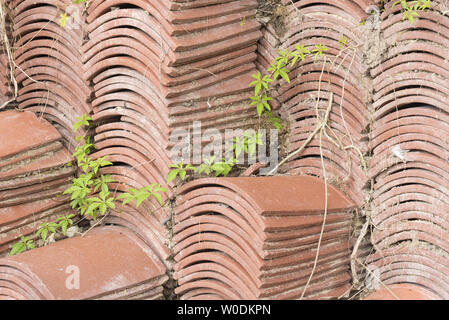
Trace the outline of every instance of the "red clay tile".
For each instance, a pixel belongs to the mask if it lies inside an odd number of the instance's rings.
[[[6,111],[0,113],[0,135],[2,138],[3,143],[1,145],[0,152],[1,158],[6,158],[29,149],[34,148],[46,143],[59,140],[61,135],[47,122],[45,120],[39,119],[32,113],[28,112]]]
[[[197,268],[206,263],[212,271],[215,264],[242,276],[242,287],[253,288],[242,292],[239,299],[268,298],[290,298],[291,290],[305,285],[316,253],[319,230],[323,220],[319,212],[308,206],[313,203],[317,205],[319,201],[299,203],[297,196],[294,204],[286,203],[285,199],[291,198],[285,193],[292,192],[304,195],[304,191],[296,190],[300,181],[306,182],[310,191],[313,185],[320,182],[312,177],[285,177],[200,179],[189,183],[178,190],[174,235],[175,247],[175,278],[180,279],[184,278],[175,292],[192,297],[189,291],[201,288],[208,288],[209,284],[201,279],[203,273],[191,270],[199,279],[189,277],[183,270],[193,263]],[[324,274],[338,274],[347,269],[349,244],[344,241],[349,231],[344,220],[350,217],[338,213],[345,209],[336,204],[329,207],[326,232],[329,237],[323,237],[319,256],[320,266],[311,284],[311,294],[323,291],[320,281]],[[275,197],[256,193],[257,185],[273,190],[282,190],[283,203],[277,202]],[[225,287],[214,287],[215,292],[220,292],[225,297],[230,297]],[[336,276],[334,286],[338,288],[347,277]],[[221,274],[214,278],[212,273],[208,272],[209,277],[223,281]],[[259,222],[249,224],[248,218]],[[275,186],[276,179],[284,183]],[[195,260],[202,263],[195,265]],[[345,203],[351,207],[350,202]]]
[[[397,296],[401,300],[440,300],[440,297],[422,287],[412,284],[404,283],[402,284],[397,284],[389,285],[387,289],[383,288],[375,292],[364,298],[364,300],[395,300]],[[393,292],[395,296],[394,296],[389,292]]]
[[[45,247],[29,251],[14,257],[3,259],[2,264],[15,266],[18,262],[21,269],[38,281],[33,281],[32,285],[42,293],[46,299],[80,299],[94,297],[99,294],[129,288],[149,279],[164,276],[165,270],[164,266],[151,258],[150,250],[144,247],[139,239],[123,229],[115,227],[107,227],[92,231],[84,237],[77,237],[61,241]],[[65,286],[67,275],[64,271],[70,264],[78,267],[83,276],[80,277],[80,290],[70,290]],[[132,267],[127,263],[132,255],[134,263]],[[98,270],[98,262],[107,264]],[[92,270],[92,258],[97,262]],[[103,248],[98,247],[102,243],[107,245]],[[54,259],[62,255],[63,259]],[[111,246],[111,242],[117,244]],[[83,251],[84,255],[78,253]]]

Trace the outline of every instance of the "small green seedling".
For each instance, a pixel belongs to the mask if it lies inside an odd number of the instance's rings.
[[[162,187],[158,184],[153,183],[149,186],[138,189],[130,188],[127,193],[123,193],[117,197],[117,200],[122,200],[124,206],[125,205],[134,200],[136,201],[136,207],[139,207],[143,201],[152,196],[156,199],[161,206],[165,205],[164,204],[161,193],[163,192],[167,192],[166,188]]]
[[[429,8],[430,8],[430,1],[432,0],[424,0],[412,1],[400,0],[393,3],[392,8],[399,4],[401,4],[401,8],[402,12],[403,15],[402,20],[408,19],[411,25],[414,21],[414,17],[420,16],[419,15],[418,11],[423,11]]]
[[[290,70],[286,68],[288,64],[292,69],[299,59],[304,62],[307,55],[314,53],[314,63],[318,57],[323,57],[323,52],[329,50],[322,44],[315,45],[314,49],[311,50],[303,45],[296,44],[294,50],[282,50],[278,51],[278,56],[271,62],[266,75],[263,75],[259,72],[251,75],[255,80],[250,83],[250,87],[254,87],[254,94],[250,98],[250,105],[255,105],[259,119],[264,112],[267,117],[268,121],[272,123],[278,130],[282,129],[281,120],[273,115],[269,101],[273,100],[270,93],[272,83],[280,77],[289,84],[291,81],[289,75]],[[342,43],[347,43],[347,39],[341,38]]]
[[[59,226],[55,223],[51,222],[46,222],[41,224],[40,224],[38,229],[36,233],[36,236],[41,237],[42,241],[44,241],[45,242],[47,238],[50,234],[55,234],[56,232],[56,228]]]
[[[68,12],[63,12],[65,13],[60,14],[59,25],[63,28],[67,27],[66,26],[67,21],[69,17],[67,13]],[[79,4],[84,3],[88,0],[72,0],[73,5],[74,4]]]
[[[262,145],[261,134],[248,130],[244,132],[243,137],[233,137],[233,143],[230,150],[234,153],[236,158],[238,158],[242,152],[247,153],[250,157],[254,155],[257,145]]]
[[[67,234],[67,229],[71,227],[73,225],[73,221],[72,218],[76,215],[72,214],[67,214],[69,215],[61,215],[61,216],[57,218],[56,222],[58,222],[58,227],[61,228],[62,233],[66,236]]]
[[[70,203],[72,208],[77,210],[82,215],[90,216],[95,221],[99,215],[105,215],[116,208],[116,201],[122,200],[124,205],[136,199],[137,207],[150,196],[154,197],[162,206],[163,204],[161,193],[168,190],[154,183],[139,190],[132,188],[117,197],[110,192],[108,184],[115,182],[110,175],[106,175],[100,174],[100,169],[113,164],[105,156],[94,160],[88,155],[95,146],[90,140],[89,136],[77,136],[76,139],[80,144],[75,147],[74,157],[78,168],[81,168],[82,172],[78,177],[73,179],[71,185],[62,193],[70,195]],[[55,222],[49,222],[41,224],[35,235],[41,237],[44,242],[48,238],[49,234],[56,233],[60,229],[65,236],[69,227],[73,225],[73,214],[59,216]],[[33,240],[28,240],[22,237],[22,241],[13,246],[10,255],[16,254],[22,252],[27,249],[34,248]],[[81,127],[90,125],[91,117],[86,115],[78,116],[73,128],[75,134]]]
[[[169,173],[167,179],[167,184],[168,184],[178,176],[182,179],[180,180],[185,180],[187,173],[187,171],[191,171],[195,172],[197,169],[190,164],[185,165],[181,162],[177,164],[170,164],[169,167],[172,168]]]
[[[215,159],[217,157],[213,156],[209,158],[204,160],[197,169],[197,172],[200,174],[204,173],[207,175],[208,175],[213,171],[212,166],[214,165]]]
[[[101,190],[98,194],[98,196],[93,196],[86,199],[86,209],[84,215],[91,216],[95,221],[98,214],[105,215],[108,209],[115,209],[115,198],[111,196],[109,189],[106,184],[101,186]]]
[[[340,41],[338,41],[340,45],[340,49],[344,47],[348,46],[348,38],[346,36],[342,35],[339,40]]]
[[[35,248],[34,241],[35,240],[29,239],[25,236],[21,236],[21,241],[13,245],[11,250],[9,254],[11,256],[21,253],[27,250]]]
[[[320,44],[317,44],[313,50],[311,50],[311,53],[315,53],[314,57],[314,61],[315,63],[318,57],[323,57],[323,52],[328,50],[328,48]]]
[[[230,172],[235,165],[236,164],[236,160],[235,158],[231,158],[226,161],[225,159],[220,160],[222,161],[216,162],[214,163],[211,168],[215,173],[215,177],[222,176],[226,177]]]

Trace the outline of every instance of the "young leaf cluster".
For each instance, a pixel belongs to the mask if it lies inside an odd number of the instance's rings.
[[[142,202],[150,197],[154,197],[161,206],[164,204],[162,198],[162,193],[168,190],[155,183],[140,189],[132,188],[116,197],[109,190],[108,184],[115,182],[110,175],[106,175],[100,174],[100,168],[113,164],[106,159],[106,156],[93,160],[89,155],[95,145],[90,142],[90,137],[82,136],[77,136],[74,140],[82,142],[75,149],[73,156],[77,165],[81,170],[81,174],[72,180],[72,184],[62,193],[70,195],[70,203],[72,208],[77,210],[82,215],[89,216],[95,221],[99,215],[106,215],[108,211],[116,209],[116,201],[121,200],[124,205],[132,201],[136,201],[136,207],[140,206]],[[60,231],[65,235],[67,234],[67,229],[73,225],[73,214],[59,216],[55,222],[47,222],[40,224],[35,236],[40,238],[45,242],[51,234],[54,234]],[[26,237],[22,237],[21,241],[13,245],[9,255],[14,255],[35,247],[34,240]],[[88,127],[92,119],[87,115],[83,115],[77,118],[74,128],[75,133],[84,126]]]
[[[402,20],[408,19],[411,25],[414,21],[414,17],[420,16],[419,15],[418,11],[423,11],[429,8],[430,6],[430,1],[432,0],[421,0],[409,1],[403,0],[399,0],[395,2],[394,2],[392,6],[393,7],[399,4],[401,5],[402,13],[403,15]]]
[[[72,218],[76,215],[72,214],[62,215],[57,218],[56,222],[44,222],[39,225],[34,237],[37,238],[41,238],[45,242],[50,235],[60,232],[65,235],[67,234],[67,229],[73,225],[73,221]],[[22,236],[21,241],[13,245],[9,253],[10,256],[23,252],[27,250],[35,248],[34,240],[24,236]]]
[[[139,190],[132,188],[117,197],[114,196],[109,189],[108,184],[115,182],[110,175],[99,174],[99,169],[113,164],[107,160],[106,156],[94,160],[88,155],[95,146],[91,143],[89,137],[77,136],[76,141],[84,140],[84,142],[76,147],[73,156],[76,160],[78,166],[82,171],[78,178],[74,178],[71,186],[63,194],[71,194],[71,206],[79,211],[81,215],[91,216],[95,221],[99,215],[105,215],[108,211],[116,209],[116,200],[122,200],[123,205],[135,200],[137,207],[149,197],[154,197],[162,206],[163,202],[161,193],[168,190],[155,183],[149,186],[144,187]],[[83,115],[77,118],[77,122],[73,126],[76,133],[81,127],[90,125],[91,117]]]
[[[232,169],[237,164],[237,158],[243,153],[253,156],[256,151],[257,145],[262,145],[261,134],[248,130],[243,133],[243,136],[234,137],[232,140],[232,144],[228,151],[233,155],[226,160],[226,158],[218,159],[214,156],[207,159],[197,167],[181,162],[177,164],[170,164],[169,167],[172,168],[169,173],[167,179],[167,184],[174,180],[178,175],[183,182],[186,179],[188,171],[195,172],[208,175],[212,173],[217,177],[222,176],[226,177]]]
[[[260,71],[251,75],[255,80],[250,83],[250,87],[254,87],[254,94],[250,98],[250,105],[255,105],[259,119],[264,112],[268,119],[279,131],[282,127],[281,122],[277,117],[273,116],[269,101],[271,101],[270,92],[272,83],[281,78],[286,82],[290,83],[289,73],[299,59],[304,62],[307,56],[313,54],[314,56],[314,63],[319,57],[323,57],[323,53],[328,50],[324,45],[318,44],[311,48],[307,48],[302,45],[296,45],[294,50],[282,50],[278,52],[278,56],[270,63],[270,67],[266,70],[268,74],[262,75]]]
[[[59,23],[62,28],[65,28],[67,21],[69,17],[66,11],[60,15]],[[88,0],[72,0],[72,4],[79,4],[84,3]]]

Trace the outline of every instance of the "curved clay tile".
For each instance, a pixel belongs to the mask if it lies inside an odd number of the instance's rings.
[[[23,46],[31,42],[31,40],[39,38],[47,38],[54,39],[59,42],[65,43],[69,46],[73,46],[74,50],[79,51],[80,53],[79,47],[81,43],[80,39],[75,39],[69,35],[65,33],[60,33],[57,26],[50,24],[41,23],[43,24],[39,29],[40,23],[32,24],[36,29],[21,36],[15,43],[16,46],[19,47]]]
[[[36,5],[36,1],[28,0],[21,1],[19,0],[11,0],[13,1],[9,1],[9,4],[10,8],[14,10],[16,14],[20,12],[25,11],[29,8],[28,7]],[[58,7],[63,5],[65,1],[61,0],[47,0],[44,2],[48,5],[53,5],[54,7]]]
[[[435,189],[424,185],[420,185],[416,184],[411,186],[399,186],[395,188],[392,192],[382,194],[378,197],[372,201],[377,205],[383,204],[379,209],[384,209],[393,206],[399,202],[404,202],[404,201],[413,199],[413,193],[415,196],[415,201],[421,201],[437,205],[447,206],[449,202],[442,197],[442,193]]]
[[[391,220],[391,222],[397,221],[401,219],[403,220],[407,220],[411,217],[410,219],[420,219],[426,221],[431,221],[431,222],[441,226],[446,227],[447,220],[444,215],[440,215],[436,210],[434,205],[422,202],[405,202],[397,205],[393,207],[388,208],[388,210],[375,210],[375,214],[373,216],[373,221],[376,225],[382,223],[389,224]]]
[[[172,255],[168,248],[168,244],[164,242],[168,235],[159,233],[151,224],[151,220],[147,218],[143,218],[140,214],[136,214],[134,209],[130,209],[131,207],[127,205],[127,211],[123,211],[119,214],[115,213],[106,217],[104,221],[105,223],[127,228],[135,233],[145,242],[147,246],[151,248],[154,254],[154,259],[157,259],[169,269],[171,269],[172,261],[170,258]],[[131,210],[129,214],[128,211]]]
[[[193,212],[201,212],[201,210],[193,207],[205,204],[215,205],[221,203],[227,203],[229,211],[218,208],[222,214],[238,224],[238,225],[247,229],[249,233],[258,232],[261,239],[265,239],[264,234],[257,231],[264,228],[264,221],[258,216],[253,216],[251,213],[251,204],[244,201],[241,197],[235,198],[235,193],[230,189],[219,189],[212,187],[205,186],[181,195],[178,191],[177,201],[177,205],[174,211],[176,215],[175,219],[179,223],[189,219],[196,214]],[[196,211],[189,211],[194,208]],[[181,228],[176,226],[173,228]]]
[[[166,119],[168,115],[163,111],[158,108],[159,106],[154,106],[144,97],[137,93],[132,91],[125,91],[121,92],[113,92],[99,97],[93,100],[92,104],[95,111],[94,117],[97,119],[114,116],[114,117],[123,116],[140,119],[140,123],[146,123],[147,127],[149,122],[152,122],[150,115],[154,114],[158,110],[162,119]],[[166,127],[164,120],[161,124],[155,123],[151,126],[145,129],[157,135],[157,132],[153,128],[161,127],[162,128]],[[98,115],[103,111],[104,115]]]
[[[423,277],[422,273],[415,269],[407,268],[409,269],[394,270],[388,271],[382,275],[382,280],[384,284],[388,285],[400,283],[413,283],[422,287],[434,293],[438,292],[442,292],[442,287],[438,282],[438,278],[426,275]],[[439,294],[444,300],[448,299],[448,294]]]
[[[437,48],[440,46],[447,47],[449,44],[449,39],[442,37],[437,33],[430,30],[407,30],[407,32],[396,34],[389,39],[386,39],[387,41],[391,39],[397,42],[412,40],[427,44],[428,45],[432,45],[432,48]]]
[[[330,129],[327,129],[326,133],[335,139],[338,137],[339,144],[341,144],[341,148],[352,145],[361,141],[364,136],[360,132],[356,131],[349,120],[344,115],[342,118],[341,114],[337,111],[329,113],[329,125]],[[301,120],[290,127],[291,132],[290,145],[289,149],[295,149],[300,146],[293,147],[291,146],[295,143],[306,140],[316,127],[317,125],[316,115],[315,111],[310,110],[295,114],[294,117]],[[364,144],[359,148],[362,153],[366,153],[368,149]],[[354,149],[347,149],[346,151],[350,153],[356,155]],[[313,138],[316,145],[318,139],[318,146],[319,144],[319,136]],[[327,137],[322,139],[323,143],[329,139]]]
[[[383,108],[384,105],[394,104],[396,100],[402,99],[404,97],[415,100],[415,96],[425,97],[429,97],[437,101],[437,105],[444,105],[447,99],[447,95],[443,94],[436,90],[432,88],[420,87],[421,88],[401,89],[399,88],[398,90],[388,94],[379,99],[374,103],[373,102],[373,107],[377,109]]]
[[[442,84],[443,79],[437,75],[433,74],[423,71],[414,71],[410,70],[410,71],[401,72],[400,77],[394,82],[390,82],[391,79],[387,79],[377,86],[377,90],[373,96],[374,101],[376,101],[383,96],[410,86],[417,86],[425,88],[430,88],[438,92],[438,94],[449,95],[449,89]]]
[[[345,78],[345,74],[341,71],[341,78],[336,76],[333,74],[323,73],[321,76],[321,71],[319,72],[311,72],[300,76],[291,81],[291,86],[297,85],[300,86],[304,83],[310,83],[322,81],[320,88],[324,91],[329,91],[329,83],[341,88],[340,91],[340,95],[343,95],[344,99],[349,100],[342,104],[344,105],[351,102],[348,101],[353,100],[353,103],[358,100],[357,106],[363,103],[360,99],[359,90],[355,89],[349,81]],[[281,93],[281,98],[283,98],[283,90],[279,90],[280,95]],[[336,99],[337,102],[340,103],[341,99]]]
[[[119,146],[132,148],[146,156],[150,159],[152,159],[152,155],[154,155],[155,151],[150,144],[146,143],[146,141],[142,141],[140,137],[128,131],[118,130],[113,131],[108,131],[104,132],[100,135],[95,135],[95,144],[97,149],[101,149],[113,146]],[[153,163],[154,162],[158,168],[165,166],[167,162],[161,161],[162,159],[159,157],[154,157]]]
[[[449,30],[449,20],[447,16],[442,16],[441,14],[428,11],[419,11],[419,19],[414,20],[413,27],[408,20],[402,20],[402,14],[398,14],[390,16],[391,18],[386,19],[382,21],[381,26],[384,31],[384,35],[386,38],[390,37],[394,34],[398,34],[405,31],[406,32],[415,28],[431,30],[438,34],[446,35]],[[394,11],[401,7],[399,6],[395,6]]]
[[[350,95],[345,93],[343,99],[348,101],[343,104],[343,108],[347,110],[346,113],[356,121],[360,123],[361,127],[365,127],[368,122],[367,116],[362,111],[364,106],[359,102],[353,99]],[[288,99],[298,99],[297,96],[305,92],[308,92],[308,97],[310,100],[310,92],[307,91],[316,90],[316,85],[320,82],[316,81],[308,82],[303,84],[299,87],[295,87],[288,91],[283,94],[279,99],[281,101],[285,101],[289,104]],[[334,103],[341,100],[342,92],[341,88],[335,85],[331,85],[330,90],[334,95]]]
[[[449,132],[449,124],[445,120],[449,119],[448,115],[438,110],[430,108],[417,108],[407,109],[392,113],[382,119],[382,122],[374,126],[372,133],[373,140],[385,132],[395,130],[402,126],[423,126],[437,128],[445,132]]]
[[[88,32],[94,37],[101,33],[109,30],[114,27],[126,25],[137,27],[136,23],[141,26],[140,30],[144,31],[145,34],[149,35],[157,42],[162,41],[170,43],[170,48],[175,49],[174,39],[169,34],[173,27],[172,25],[168,24],[165,19],[159,19],[157,11],[146,11],[139,8],[117,8],[119,9],[109,11],[93,19],[91,15],[88,16],[89,25],[87,27]],[[105,4],[106,5],[110,5],[109,3]]]
[[[168,278],[165,274],[165,267],[158,261],[151,258],[150,249],[146,248],[136,236],[122,228],[112,227],[105,227],[92,230],[85,236],[68,239],[9,258],[2,259],[1,264],[9,266],[13,266],[24,272],[33,279],[32,286],[41,292],[46,299],[88,299],[106,293],[115,291],[126,294],[126,290],[150,279]],[[82,274],[80,278],[80,290],[69,290],[66,286],[67,273],[63,272],[71,265],[77,266]],[[130,266],[128,260],[132,257],[134,265]],[[104,263],[104,267],[98,268],[99,264]],[[51,259],[51,268],[47,263]],[[78,254],[83,251],[83,255]]]
[[[201,288],[212,289],[216,290],[216,291],[220,292],[220,297],[225,300],[240,300],[244,298],[244,293],[237,293],[234,288],[232,288],[225,283],[211,279],[207,279],[203,280],[200,280],[192,283],[190,282],[177,287],[174,292],[179,295],[187,291],[187,292],[192,289],[196,289],[196,285],[201,286]]]
[[[382,288],[372,293],[363,299],[366,300],[393,300],[396,298],[389,291],[393,292],[395,296],[402,300],[437,300],[441,299],[439,296],[421,286],[415,284],[405,283],[398,284],[388,285],[388,289]]]
[[[158,40],[151,39],[148,34],[140,30],[135,30],[125,23],[124,26],[119,28],[115,28],[105,31],[103,31],[97,35],[90,35],[89,41],[84,44],[82,48],[83,52],[82,59],[83,62],[88,61],[106,47],[110,46],[112,45],[107,45],[107,41],[113,43],[115,37],[127,37],[128,40],[133,40],[140,47],[140,51],[149,55],[160,56],[162,52],[160,47],[156,45]],[[116,41],[115,44],[120,44],[120,41]],[[105,45],[102,44],[106,41]],[[161,67],[165,70],[164,66]]]
[[[442,181],[441,177],[435,174],[421,170],[408,169],[403,171],[393,173],[389,175],[386,179],[375,182],[379,185],[374,186],[375,190],[372,197],[376,197],[385,192],[387,192],[391,189],[397,186],[408,184],[408,185],[417,184],[421,184],[429,186],[434,188],[438,190],[444,194],[449,194],[449,183],[445,181]]]
[[[201,264],[207,264],[211,269],[214,263],[219,263],[221,267],[238,275],[245,275],[247,287],[254,290],[239,298],[264,298],[289,297],[290,290],[304,286],[306,282],[317,251],[317,242],[323,220],[321,214],[312,207],[299,209],[297,200],[289,205],[285,200],[290,198],[285,192],[293,192],[304,195],[304,191],[294,190],[295,181],[306,181],[309,188],[320,181],[312,177],[285,177],[247,178],[211,178],[195,180],[181,187],[178,192],[174,231],[175,278],[185,278],[175,292],[190,298],[195,295],[188,292],[209,287],[200,277],[192,279],[182,272],[185,268],[204,270]],[[347,269],[349,244],[344,242],[349,231],[348,215],[341,212],[337,203],[333,205],[331,200],[326,222],[329,223],[326,229],[329,236],[323,237],[319,257],[320,265],[311,284],[312,288],[310,294],[323,291],[321,279],[335,274],[335,281],[329,286],[337,288],[344,284],[339,282],[349,277],[342,273]],[[278,190],[282,187],[282,204],[272,195],[268,197],[254,192],[262,182],[266,190]],[[248,224],[248,217],[261,221],[256,224]],[[318,200],[306,202],[300,205],[320,204]],[[304,210],[310,214],[295,213],[295,206],[299,210]],[[276,180],[285,182],[276,186]],[[238,215],[247,216],[243,221]],[[206,274],[215,280],[212,273]],[[220,291],[226,288],[214,288]],[[249,275],[246,270],[251,270]],[[258,288],[255,292],[254,285]]]
[[[393,269],[413,269],[417,271],[419,270],[420,275],[426,277],[426,276],[437,277],[441,280],[435,281],[435,284],[441,288],[435,292],[441,293],[447,291],[447,285],[448,281],[447,276],[447,266],[441,265],[436,265],[437,261],[432,259],[431,257],[414,252],[405,253],[401,252],[398,252],[392,255],[386,254],[382,260],[379,260],[370,265],[370,268],[378,268],[381,273],[390,270],[389,265],[395,265]]]
[[[349,1],[339,0],[335,1],[325,0],[321,1],[313,0],[305,0],[299,1],[294,2],[296,8],[300,10],[304,7],[313,6],[315,3],[320,5],[324,3],[337,8],[341,8],[343,11],[348,12],[352,16],[357,16],[363,19],[367,15],[364,10],[366,8],[361,8],[358,4],[353,1]],[[283,0],[283,4],[287,4],[291,2],[288,0]],[[289,10],[295,10],[293,8]]]
[[[158,154],[158,158],[155,160],[157,164],[160,158],[162,159],[164,164],[166,164],[170,161],[167,155],[163,151],[162,147],[156,143],[153,137],[148,134],[139,124],[140,124],[137,119],[132,122],[124,121],[108,123],[101,125],[96,128],[96,132],[97,134],[95,138],[100,141],[103,137],[103,135],[109,136],[109,132],[121,131],[129,132],[130,135],[136,136],[139,138],[136,140],[141,140],[146,141],[151,148],[148,150],[154,150],[154,154]]]
[[[193,280],[197,281],[201,279],[215,279],[222,282],[227,284],[234,288],[238,289],[238,292],[244,292],[249,295],[248,299],[257,299],[252,293],[257,291],[257,288],[251,283],[248,284],[248,286],[242,281],[241,274],[237,275],[233,272],[223,266],[216,263],[205,263],[201,265],[193,265],[183,269],[182,272],[182,276],[176,273],[175,279],[176,277],[179,286],[180,286]]]
[[[22,82],[24,86],[30,85],[34,80],[42,82],[50,81],[66,87],[83,101],[83,97],[85,97],[84,101],[86,105],[86,103],[91,91],[89,89],[78,77],[73,78],[64,74],[62,74],[59,70],[42,66],[42,67],[27,68],[24,70],[33,80],[28,79],[22,72],[16,79],[18,82]]]
[[[390,226],[383,231],[373,233],[372,240],[373,238],[373,243],[377,244],[381,248],[386,248],[399,242],[413,239],[429,243],[438,248],[448,251],[447,239],[445,239],[445,234],[447,234],[447,230],[435,225],[430,222],[422,221],[402,221],[392,226]]]
[[[316,101],[312,100],[309,93],[302,93],[304,94],[299,94],[294,97],[289,104],[285,105],[281,113],[286,116],[297,120],[291,124],[292,129],[302,126],[303,119],[308,119],[313,118],[316,125],[316,112],[315,107]],[[362,137],[363,125],[355,116],[342,106],[336,106],[332,108],[329,114],[329,125],[332,129],[337,126],[346,126],[355,139]],[[323,110],[325,102],[322,101],[318,103],[319,110]],[[346,128],[344,128],[341,132],[346,132]]]
[[[285,177],[259,177],[256,179],[249,177],[217,179],[219,178],[211,178],[196,180],[184,186],[178,190],[178,194],[181,195],[203,184],[216,184],[234,190],[239,193],[241,197],[245,199],[251,203],[253,207],[263,211],[267,214],[275,214],[274,207],[277,205],[282,207],[281,213],[286,215],[288,211],[293,212],[300,210],[311,212],[321,212],[321,205],[323,197],[318,190],[322,190],[323,184],[319,179],[312,177]],[[328,212],[335,211],[346,210],[354,205],[341,192],[334,187],[330,186],[328,193]],[[280,187],[286,191],[282,193],[281,199],[274,199],[272,191]],[[299,204],[296,197],[297,194],[300,194],[309,201]],[[263,185],[263,188],[258,189],[257,185]]]
[[[415,59],[415,56],[409,53],[418,52],[425,54],[429,58],[422,61],[430,62],[434,63],[433,57],[434,55],[437,60],[442,59],[447,59],[449,55],[441,46],[432,44],[427,42],[417,41],[418,42],[408,43],[402,44],[398,43],[393,47],[389,53],[389,55],[386,59],[393,57],[397,55],[410,54],[406,56],[412,61]],[[446,66],[447,70],[447,65],[444,60],[441,66]]]
[[[317,166],[321,168],[321,152],[323,155],[324,165],[327,173],[334,174],[342,180],[352,180],[354,176],[358,177],[359,181],[356,183],[361,186],[365,184],[367,180],[367,175],[360,169],[358,158],[355,153],[351,159],[349,151],[346,155],[343,151],[338,151],[334,145],[323,141],[320,146],[319,141],[314,141],[315,143],[307,147],[299,156],[293,158],[282,168],[285,170],[290,172],[294,167],[299,169],[308,162],[315,161]],[[295,150],[304,143],[296,143],[297,147],[293,147],[291,151]],[[326,145],[332,146],[328,149]],[[320,174],[324,176],[324,172]]]
[[[424,129],[415,133],[413,128],[399,127],[401,130],[392,130],[387,133],[394,136],[389,138],[386,134],[383,138],[388,137],[383,141],[375,141],[377,147],[375,150],[375,158],[380,158],[384,156],[384,154],[389,154],[394,153],[393,148],[399,148],[402,150],[413,150],[413,152],[420,152],[427,153],[446,160],[448,159],[449,154],[446,147],[447,143],[440,143],[445,140],[440,140],[436,137],[421,132],[426,130],[422,125]],[[407,159],[407,154],[404,154],[397,157]],[[396,131],[398,131],[402,134],[396,135]]]
[[[114,82],[120,82],[116,80],[128,79],[127,80],[128,83],[136,83],[136,86],[146,91],[150,90],[151,92],[147,93],[151,98],[151,105],[162,106],[164,102],[163,97],[161,97],[162,93],[157,91],[155,86],[148,82],[148,78],[143,74],[136,71],[130,68],[116,66],[105,70],[91,80],[94,84],[94,90],[98,90],[104,87],[109,83],[107,78],[115,78],[111,80]],[[96,92],[97,97],[102,95]],[[138,91],[132,89],[130,91]]]
[[[55,22],[51,23],[43,21],[35,22],[25,25],[18,29],[14,29],[13,36],[15,37],[19,37],[23,34],[28,34],[36,30],[35,36],[39,34],[39,30],[48,30],[54,32],[54,37],[60,35],[62,30],[60,26]],[[62,32],[69,34],[65,38],[70,38],[69,42],[77,41],[75,42],[80,46],[82,42],[82,38],[81,35],[72,30],[67,30],[66,32]],[[50,15],[46,15],[42,18],[47,19],[51,19],[55,18]]]
[[[23,63],[21,67],[22,70],[29,70],[38,67],[46,69],[43,73],[47,73],[51,75],[55,72],[61,72],[67,69],[65,64],[61,61],[55,59],[51,57],[47,57],[36,57],[28,60]],[[88,83],[82,80],[82,73],[79,74],[75,72],[65,76],[72,78],[72,80],[80,84],[80,87],[88,87]],[[21,71],[16,69],[15,74],[18,80],[22,79],[25,80],[29,78]],[[53,72],[53,69],[58,70]]]
[[[436,64],[431,63],[424,61],[413,61],[407,62],[407,60],[404,56],[404,58],[399,58],[396,60],[403,60],[401,61],[394,61],[398,63],[390,68],[386,68],[382,63],[377,70],[373,69],[371,71],[375,70],[376,74],[372,74],[373,78],[373,87],[377,92],[381,86],[382,81],[389,83],[393,82],[396,77],[400,77],[401,73],[409,72],[411,70],[417,70],[417,72],[422,71],[430,73],[434,73],[438,76],[443,77],[446,79],[449,78],[449,72],[445,69]]]
[[[386,172],[385,168],[392,170],[402,169],[406,165],[410,166],[410,163],[426,166],[429,170],[433,171],[432,167],[441,168],[445,168],[447,165],[447,161],[428,153],[422,152],[408,152],[406,156],[406,162],[402,161],[402,160],[392,156],[387,159],[381,159],[375,163],[373,165],[369,170],[368,177],[373,178],[379,175],[386,175],[382,172]]]
[[[72,63],[67,66],[74,67],[72,66],[83,68],[83,67],[79,60],[79,56],[74,51],[73,53],[73,48],[68,47],[62,42],[56,40],[42,39],[36,39],[29,42],[14,52],[16,61],[16,63],[22,63],[27,60],[34,56],[41,56],[44,51],[46,55],[51,55],[60,60],[65,61],[61,57],[67,57]],[[77,71],[77,68],[74,69]]]
[[[327,299],[336,298],[343,293],[339,290],[331,290],[334,291],[330,294],[326,292],[330,289],[336,289],[344,286],[346,291],[348,287],[348,280],[351,278],[348,272],[345,271],[338,274],[329,274],[329,276],[324,276],[320,279],[321,281],[308,285],[306,293],[304,296],[304,299],[310,298],[311,299],[316,299],[313,297],[321,296],[320,299]],[[289,292],[284,292],[269,297],[269,299],[273,300],[290,299],[288,300],[296,299],[300,299],[302,295],[304,289],[302,286],[301,288],[288,291]],[[335,283],[335,285],[329,285],[329,283]],[[334,296],[333,294],[337,294],[337,291],[339,295]]]

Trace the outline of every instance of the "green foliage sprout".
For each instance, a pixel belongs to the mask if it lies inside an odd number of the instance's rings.
[[[69,194],[71,207],[76,210],[82,215],[91,217],[95,221],[99,215],[104,216],[116,208],[116,202],[121,199],[123,206],[135,200],[138,208],[148,197],[154,197],[159,204],[163,206],[162,194],[168,190],[155,183],[139,189],[131,188],[117,196],[113,195],[109,189],[108,184],[115,182],[110,175],[106,175],[100,174],[100,169],[107,166],[112,165],[112,163],[108,161],[106,156],[93,160],[89,155],[92,150],[96,147],[90,140],[89,136],[82,135],[75,138],[80,144],[76,146],[73,155],[79,169],[81,169],[81,174],[72,180],[72,184],[62,194]],[[55,222],[45,222],[41,223],[34,236],[39,237],[45,242],[51,235],[60,231],[63,235],[67,236],[67,229],[73,225],[73,219],[75,214],[60,215]],[[22,237],[21,241],[13,245],[9,254],[14,255],[35,247],[33,239]],[[92,119],[89,115],[81,115],[77,120],[73,127],[75,133],[83,127],[89,127]]]
[[[34,241],[31,239],[26,238],[28,237],[22,236],[21,237],[21,241],[13,245],[11,250],[9,254],[10,256],[21,253],[27,250],[35,248]]]
[[[183,182],[187,178],[188,171],[208,175],[214,173],[215,177],[221,176],[225,177],[228,176],[232,169],[237,164],[237,159],[242,153],[247,154],[251,157],[256,151],[258,145],[262,145],[261,133],[256,133],[250,130],[246,130],[241,136],[233,137],[231,146],[228,151],[231,155],[228,159],[224,158],[218,160],[214,155],[206,159],[197,167],[195,167],[190,164],[185,164],[181,162],[177,164],[170,164],[168,168],[172,168],[168,174],[167,179],[167,184],[174,180],[178,175]]]
[[[274,116],[269,103],[272,99],[270,95],[271,85],[279,78],[283,79],[286,82],[290,84],[289,69],[286,67],[293,68],[299,59],[304,62],[308,55],[313,54],[315,63],[318,57],[323,57],[323,53],[329,49],[321,44],[317,44],[311,49],[307,48],[302,45],[297,44],[294,50],[282,50],[278,51],[278,55],[270,64],[266,71],[268,73],[262,76],[261,71],[251,75],[255,80],[251,82],[249,86],[254,88],[254,94],[250,98],[250,105],[255,105],[259,119],[264,113],[269,121],[279,130],[283,129],[280,119]]]
[[[69,17],[66,11],[60,15],[59,23],[62,28],[65,28],[67,21]],[[72,0],[72,4],[81,4],[86,2],[88,0]]]
[[[403,15],[402,20],[408,19],[411,25],[414,21],[414,17],[420,16],[419,15],[418,11],[423,11],[429,8],[430,8],[430,1],[432,0],[422,0],[412,1],[400,0],[393,3],[392,8],[399,4],[401,4],[401,8],[402,12]]]

